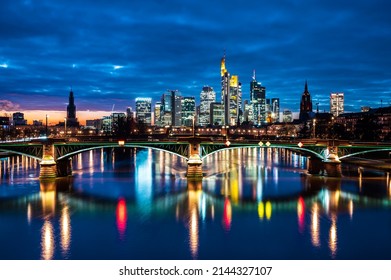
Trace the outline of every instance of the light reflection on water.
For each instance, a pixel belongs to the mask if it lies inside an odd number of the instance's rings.
[[[388,240],[379,233],[377,239],[359,245],[341,237],[348,235],[360,241],[375,218],[367,218],[369,212],[375,209],[377,222],[371,225],[371,231],[376,227],[387,236],[391,231],[385,222],[391,218],[391,183],[389,175],[369,179],[362,174],[357,178],[327,178],[303,175],[306,165],[305,158],[282,150],[274,149],[266,150],[252,149],[232,150],[218,153],[205,159],[203,168],[205,175],[203,181],[187,182],[185,175],[187,162],[170,154],[148,150],[131,150],[115,153],[101,149],[77,155],[73,160],[74,173],[72,178],[39,182],[36,162],[24,158],[0,161],[1,179],[0,198],[10,204],[0,208],[0,215],[8,215],[6,211],[23,212],[24,219],[17,227],[26,226],[32,229],[40,225],[39,233],[33,230],[19,232],[21,237],[29,232],[32,240],[38,237],[41,249],[39,256],[26,253],[36,246],[33,241],[22,255],[12,255],[17,259],[70,259],[165,259],[214,259],[260,258],[289,259],[369,258],[367,254],[361,256],[353,252],[362,251],[369,252],[373,258],[389,258],[391,249]],[[1,224],[0,240],[10,238]],[[10,258],[6,253],[1,253],[0,258]],[[375,248],[385,248],[378,251],[371,251]],[[355,232],[349,232],[353,226]],[[386,246],[380,247],[376,242]]]

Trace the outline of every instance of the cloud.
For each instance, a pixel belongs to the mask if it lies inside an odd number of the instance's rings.
[[[3,111],[14,111],[19,109],[20,108],[19,104],[16,104],[8,100],[0,100],[0,110]]]

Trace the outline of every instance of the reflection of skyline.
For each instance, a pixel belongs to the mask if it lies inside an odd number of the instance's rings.
[[[169,167],[171,156],[162,161],[164,167],[157,164],[140,166],[136,178],[145,173],[143,168],[151,168],[155,172],[164,168],[167,184],[157,186],[154,180],[146,189],[136,188],[128,182],[126,188],[131,190],[130,195],[115,199],[113,197],[121,197],[118,189],[108,184],[104,185],[110,193],[115,193],[105,198],[90,192],[83,196],[83,190],[90,190],[91,185],[87,184],[84,188],[72,189],[72,183],[61,183],[68,186],[59,188],[59,183],[41,181],[39,192],[27,195],[20,199],[9,199],[18,203],[11,204],[10,211],[24,207],[24,220],[26,224],[34,226],[39,223],[39,238],[40,255],[41,259],[69,258],[80,234],[80,225],[74,226],[74,218],[71,213],[77,213],[77,220],[86,213],[94,213],[97,217],[106,212],[111,215],[114,235],[123,244],[130,241],[129,234],[135,234],[136,230],[126,230],[139,222],[144,223],[146,218],[144,214],[148,213],[148,219],[165,216],[175,221],[176,225],[185,230],[186,249],[190,257],[197,258],[204,256],[207,237],[207,233],[211,228],[228,236],[232,236],[240,232],[240,225],[243,220],[252,220],[254,233],[262,236],[283,219],[289,217],[294,225],[285,235],[304,237],[316,252],[326,250],[330,257],[337,258],[343,256],[344,216],[352,223],[357,223],[362,216],[362,209],[380,207],[391,208],[390,192],[391,184],[389,176],[377,180],[382,196],[367,197],[361,194],[368,188],[369,179],[362,177],[362,193],[358,189],[359,179],[353,182],[350,192],[344,191],[344,180],[309,176],[300,176],[301,192],[274,197],[268,196],[268,188],[274,188],[276,171],[278,174],[278,182],[284,182],[284,172],[275,167],[263,166],[255,169],[248,165],[247,170],[238,168],[233,164],[229,167],[233,173],[204,178],[202,182],[189,184],[187,190],[178,185],[169,189],[170,184],[178,183],[180,178],[168,175],[173,170]],[[253,184],[247,185],[242,177],[246,174],[256,174]],[[87,167],[82,163],[88,174],[91,167],[90,153],[86,153]],[[101,167],[98,162],[93,174],[99,171]],[[144,152],[148,161],[154,161],[148,156],[149,152]],[[263,187],[257,186],[260,181]],[[278,189],[285,188],[281,184]],[[220,180],[225,183],[219,185]],[[79,179],[75,177],[74,182]]]

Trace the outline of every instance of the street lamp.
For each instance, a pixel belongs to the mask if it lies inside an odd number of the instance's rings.
[[[46,137],[48,137],[48,116],[46,113],[46,127],[45,131],[46,133]]]
[[[67,119],[68,118],[64,117],[64,130],[65,138],[67,135]]]

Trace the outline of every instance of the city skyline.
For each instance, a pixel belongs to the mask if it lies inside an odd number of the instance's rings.
[[[110,113],[114,104],[116,111],[125,111],[127,106],[135,107],[135,98],[140,96],[151,97],[154,104],[167,89],[177,89],[185,96],[194,96],[199,105],[202,88],[207,85],[213,87],[220,97],[220,61],[225,52],[229,71],[238,76],[242,85],[243,101],[249,99],[251,77],[255,68],[257,79],[267,90],[267,98],[280,98],[281,113],[285,108],[297,113],[300,108],[300,99],[306,79],[314,104],[318,102],[320,111],[329,110],[329,97],[331,92],[345,92],[345,112],[359,111],[361,106],[379,107],[390,105],[391,24],[387,12],[391,5],[386,1],[355,1],[353,6],[339,0],[316,4],[309,1],[284,1],[280,4],[270,3],[231,1],[222,5],[218,3],[181,1],[176,3],[120,3],[84,1],[70,6],[65,2],[1,1],[1,21],[3,27],[0,32],[3,43],[0,48],[0,111],[14,112],[19,111],[25,112],[27,117],[34,112],[43,119],[43,110],[59,120],[65,118],[69,91],[73,89],[78,110],[77,117],[81,120],[85,116]],[[231,11],[233,21],[225,11]]]

